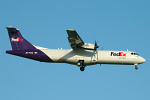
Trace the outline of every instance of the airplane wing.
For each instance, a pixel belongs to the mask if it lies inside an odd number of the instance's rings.
[[[84,45],[84,43],[82,39],[80,37],[75,30],[71,29],[67,30],[68,35],[68,39],[69,43],[73,50],[74,49],[79,48]]]

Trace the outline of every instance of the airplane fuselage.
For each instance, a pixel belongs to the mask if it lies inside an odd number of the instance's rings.
[[[100,50],[96,51],[92,50],[94,51],[88,50],[71,50],[73,49],[68,50],[58,49],[60,50],[54,49],[46,49],[44,50],[40,50],[43,52],[50,58],[51,58],[53,62],[62,63],[67,63],[76,65],[79,60],[84,60],[84,64],[86,65],[103,64],[122,64],[129,65],[140,64],[146,61],[145,60],[145,59],[141,57],[138,55],[131,55],[132,52],[130,51],[108,51]],[[120,53],[124,53],[126,55],[120,55]]]
[[[131,55],[132,51],[112,51],[96,50],[98,51],[90,50],[80,50],[67,49],[69,50],[61,49],[38,49],[36,50],[23,50],[19,52],[20,51],[7,51],[7,53],[8,53],[20,56],[27,58],[33,59],[36,60],[43,62],[63,63],[65,63],[77,65],[77,63],[79,60],[83,60],[86,67],[88,65],[101,64],[120,64],[129,65],[140,64],[144,62],[146,60],[138,55]]]

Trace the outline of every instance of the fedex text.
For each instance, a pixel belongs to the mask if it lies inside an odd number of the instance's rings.
[[[111,52],[111,56],[126,56],[126,53],[120,52],[119,53]]]
[[[11,40],[11,41],[15,42],[19,42],[17,41],[22,42],[24,42],[22,41],[24,40],[19,37],[16,39],[12,37]]]

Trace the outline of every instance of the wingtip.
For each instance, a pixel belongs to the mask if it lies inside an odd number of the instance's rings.
[[[67,29],[67,31],[76,31],[73,29]]]

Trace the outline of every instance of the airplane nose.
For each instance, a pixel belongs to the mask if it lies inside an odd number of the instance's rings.
[[[144,63],[146,61],[143,57],[142,59],[142,63]]]

